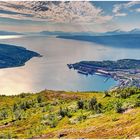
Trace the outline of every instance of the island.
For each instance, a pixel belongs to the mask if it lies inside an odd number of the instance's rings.
[[[6,44],[0,44],[0,68],[4,68],[17,67],[25,65],[25,63],[33,57],[41,57],[41,55],[33,51],[27,50],[26,48],[18,46]]]
[[[108,60],[102,61],[82,61],[77,63],[71,64],[67,64],[67,66],[71,69],[77,70],[78,73],[83,74],[88,76],[89,75],[97,74],[99,75],[106,76],[107,78],[105,81],[110,78],[114,78],[112,79],[119,81],[119,84],[115,87],[112,89],[120,88],[131,87],[133,86],[140,87],[140,60],[132,59],[120,59],[122,60],[112,61]]]

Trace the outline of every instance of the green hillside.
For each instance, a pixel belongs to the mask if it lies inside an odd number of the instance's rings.
[[[135,138],[140,136],[140,89],[134,88],[133,87],[122,90],[115,91],[102,93],[86,92],[72,92],[54,91],[50,91],[46,90],[39,93],[33,94],[22,94],[14,96],[0,96],[0,138]]]

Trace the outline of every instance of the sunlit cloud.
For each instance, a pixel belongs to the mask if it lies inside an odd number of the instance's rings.
[[[17,1],[13,1],[11,2],[0,2],[0,10],[4,10],[6,11],[13,12],[13,14],[9,14],[9,16],[5,13],[1,13],[0,17],[3,17],[17,19],[28,19],[38,21],[43,21],[61,23],[91,23],[89,22],[95,23],[99,23],[101,24],[106,22],[112,19],[112,16],[108,15],[105,15],[102,9],[100,8],[95,7],[94,5],[87,1],[80,1],[82,2],[74,1],[65,2],[63,1],[59,2],[39,1]]]
[[[134,26],[139,27],[138,20],[135,16],[140,17],[136,14],[140,12],[139,6],[138,8],[139,1],[123,2],[116,2],[112,4],[108,1],[104,6],[101,1],[101,5],[93,1],[0,1],[0,30],[6,30],[22,32],[29,32],[45,30],[50,31],[54,31],[77,32],[104,32],[118,29],[129,30],[130,27],[135,28]],[[131,22],[128,22],[129,18],[135,19]],[[132,18],[132,13],[134,15]]]
[[[134,10],[137,12],[140,12],[140,8],[138,8]]]
[[[120,4],[118,4],[114,5],[114,7],[112,11],[115,15],[116,16],[127,16],[128,14],[121,11],[124,10],[128,10],[132,12],[135,10],[130,10],[132,7],[138,4],[140,4],[140,1],[131,1],[131,2]],[[137,10],[136,9],[136,11],[137,11]]]

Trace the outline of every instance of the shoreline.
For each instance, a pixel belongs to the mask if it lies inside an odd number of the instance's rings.
[[[36,57],[41,57],[43,56],[38,53],[27,49],[23,47],[9,44],[0,44],[0,50],[1,48],[0,55],[0,69],[11,68],[17,67],[24,66],[26,62],[30,60],[31,58]]]
[[[118,61],[122,61],[126,66],[125,61],[136,61],[135,63],[137,64],[135,69],[134,65],[133,68],[128,69],[124,66],[122,64],[121,69],[119,65],[121,64],[117,64],[115,65],[114,63],[117,63],[114,61],[82,61],[78,63],[72,64],[67,64],[67,65],[69,69],[73,69],[77,71],[77,73],[79,73],[87,76],[90,75],[98,75],[107,77],[107,80],[104,81],[107,81],[109,77],[110,78],[115,79],[113,80],[120,82],[117,85],[110,89],[111,90],[113,90],[117,88],[123,88],[135,86],[139,88],[140,86],[140,79],[139,81],[140,75],[140,60],[126,59],[118,60]],[[114,64],[114,69],[113,67],[111,63],[113,63]],[[108,63],[110,65],[107,65]],[[103,66],[106,65],[108,66]],[[107,64],[105,64],[106,62]],[[131,67],[130,65],[129,67]]]

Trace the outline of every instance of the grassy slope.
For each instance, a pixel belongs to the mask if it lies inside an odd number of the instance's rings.
[[[110,97],[102,97],[105,95],[102,93],[83,93],[47,91],[43,91],[39,93],[35,94],[22,94],[18,96],[0,96],[0,138],[61,138],[59,137],[68,138],[134,138],[140,136],[140,108],[138,104],[139,102],[140,93],[137,89],[136,93],[126,98],[122,98],[114,96],[114,92]],[[92,97],[96,97],[98,102],[102,104],[102,113],[97,113],[93,110],[89,109],[77,109],[77,101],[82,99],[86,105]],[[126,109],[123,113],[116,113],[114,107],[117,101],[123,104],[122,107]],[[68,108],[70,115],[66,115],[65,117],[60,117],[59,113],[60,107],[64,109]],[[28,102],[28,105],[22,105]]]

